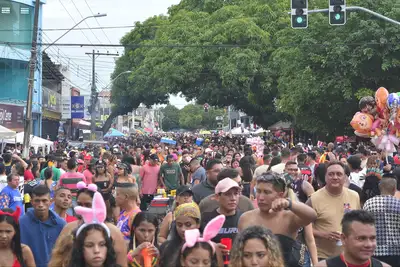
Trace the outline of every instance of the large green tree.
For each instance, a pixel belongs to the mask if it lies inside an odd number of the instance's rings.
[[[161,109],[161,111],[163,115],[162,125],[161,126],[164,131],[168,131],[173,129],[177,129],[180,128],[179,120],[180,116],[180,110],[176,107],[172,105],[168,104],[168,105]]]
[[[189,100],[196,100],[198,104],[208,103],[213,106],[220,107],[231,105],[255,118],[256,123],[266,127],[278,120],[291,119],[299,129],[326,135],[343,133],[357,107],[357,97],[382,85],[393,91],[399,83],[399,28],[364,13],[349,13],[346,26],[329,26],[327,14],[312,14],[309,18],[309,28],[305,30],[290,29],[290,17],[287,13],[291,1],[284,0],[182,0],[180,4],[170,7],[168,17],[158,16],[141,23],[121,40],[126,52],[118,61],[113,77],[126,70],[133,71],[127,80],[120,79],[114,83],[112,100],[115,105],[115,114],[126,112],[142,103],[147,105],[166,102],[168,95],[181,93]],[[396,19],[400,19],[400,11],[396,0],[371,1],[349,0],[348,4],[363,6]],[[325,0],[309,0],[309,8],[328,8]],[[199,126],[197,120],[178,119],[194,128]]]
[[[280,111],[290,114],[298,127],[311,132],[317,132],[332,135],[342,134],[345,128],[350,132],[349,122],[352,116],[358,109],[358,97],[365,92],[374,91],[380,86],[384,86],[391,90],[395,90],[400,81],[398,76],[400,59],[398,40],[400,28],[364,13],[348,13],[348,18],[345,26],[329,26],[327,14],[315,14],[310,16],[308,30],[283,29],[277,34],[280,44],[273,53],[272,57],[273,67],[280,74],[277,80],[279,92],[277,103]],[[365,7],[393,18],[400,18],[400,7],[393,8],[394,0],[380,1],[348,1],[348,5],[356,5]],[[312,8],[326,8],[326,1],[314,1]]]
[[[138,100],[146,99],[164,101],[166,95],[171,94],[181,93],[190,100],[194,99],[199,103],[208,103],[213,106],[220,107],[231,105],[255,117],[257,122],[266,126],[278,120],[273,102],[277,92],[276,84],[269,74],[268,60],[271,50],[271,36],[268,24],[275,25],[281,23],[275,13],[282,13],[279,1],[271,1],[267,6],[265,1],[250,0],[244,1],[187,1],[183,0],[179,5],[171,7],[168,19],[154,18],[143,23],[146,29],[151,28],[153,34],[141,35],[139,27],[123,38],[122,42],[126,48],[124,58],[130,62],[129,69],[133,71],[128,84],[123,90],[119,89],[121,98],[115,97],[113,103],[118,107],[122,105],[121,99],[135,106]],[[149,92],[155,92],[159,98],[150,98]],[[116,70],[115,75],[121,72]],[[158,25],[153,24],[156,20]]]

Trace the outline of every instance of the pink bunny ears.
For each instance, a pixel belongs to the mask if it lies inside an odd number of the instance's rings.
[[[97,224],[104,228],[106,231],[109,237],[110,237],[110,231],[108,227],[106,226],[104,222],[106,218],[107,214],[106,206],[104,200],[102,196],[99,192],[95,192],[93,199],[92,206],[92,208],[81,207],[79,206],[75,207],[74,209],[77,214],[81,215],[84,221],[84,224],[79,227],[77,231],[76,236],[78,236],[83,229],[88,226],[93,224]]]
[[[215,249],[214,244],[210,240],[216,236],[217,236],[225,221],[225,216],[223,215],[219,215],[213,219],[208,223],[204,229],[203,233],[203,237],[200,237],[200,232],[198,229],[186,230],[185,233],[185,243],[182,248],[182,253],[186,248],[190,247],[192,247],[198,242],[205,242],[209,243],[212,248],[214,253],[215,253]]]
[[[77,183],[77,187],[79,190],[85,188],[86,188],[91,191],[93,192],[97,192],[97,185],[95,184],[90,184],[86,185],[86,183],[82,181],[81,181]]]

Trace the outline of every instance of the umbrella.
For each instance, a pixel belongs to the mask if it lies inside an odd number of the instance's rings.
[[[111,128],[106,135],[103,136],[106,137],[122,137],[126,135],[121,132],[113,128]]]
[[[204,135],[211,135],[211,132],[207,130],[201,130],[199,134]]]

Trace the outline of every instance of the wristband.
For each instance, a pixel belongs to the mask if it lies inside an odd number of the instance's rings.
[[[288,203],[288,207],[284,210],[291,210],[292,206],[292,200],[288,198],[287,199]]]
[[[132,250],[128,252],[127,257],[127,258],[130,263],[133,262],[132,252],[134,252]]]

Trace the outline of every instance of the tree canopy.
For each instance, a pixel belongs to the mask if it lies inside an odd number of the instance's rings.
[[[348,13],[346,26],[329,26],[327,14],[313,14],[309,16],[309,28],[305,30],[295,30],[290,27],[290,0],[182,0],[180,4],[170,7],[168,16],[156,16],[136,25],[135,29],[122,38],[121,42],[125,47],[125,53],[118,61],[113,76],[130,69],[132,74],[115,82],[112,89],[113,115],[123,114],[135,108],[141,103],[148,105],[167,102],[169,94],[181,93],[189,100],[196,100],[198,104],[206,103],[221,108],[230,105],[254,117],[256,123],[266,128],[278,120],[291,120],[297,128],[325,135],[342,134],[358,107],[357,103],[360,95],[374,91],[381,85],[394,92],[399,81],[400,46],[398,42],[400,31],[398,27],[364,13]],[[370,1],[352,0],[346,4],[363,6],[392,18],[400,20],[400,8],[395,5],[396,0]],[[322,0],[309,0],[309,8],[327,8],[327,2]],[[191,120],[194,127],[198,120]],[[179,123],[187,121],[179,117]]]
[[[216,119],[217,116],[222,116],[226,115],[224,109],[213,108],[213,107],[208,110],[208,112],[205,112],[203,106],[194,104],[189,104],[180,110],[174,106],[168,105],[160,110],[163,112],[162,130],[166,131],[179,129],[196,130],[201,129],[205,129],[214,130],[218,128],[218,122]],[[224,122],[227,123],[226,117]]]

